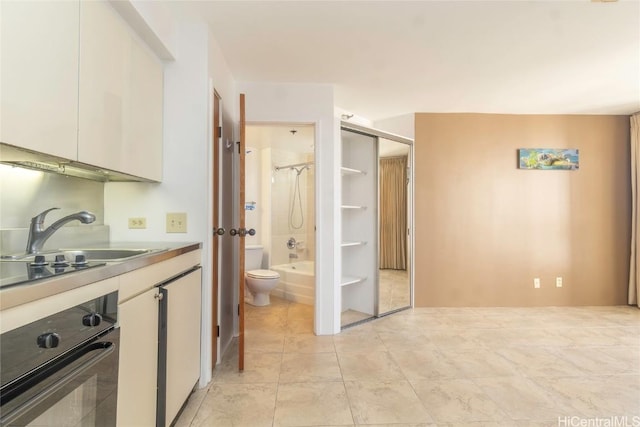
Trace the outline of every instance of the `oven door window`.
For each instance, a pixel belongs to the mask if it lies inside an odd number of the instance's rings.
[[[2,407],[2,415],[0,425],[5,426],[13,425],[30,426],[116,426],[118,351],[118,339],[119,329],[115,329],[102,339],[85,347],[56,367],[52,367],[50,375],[43,374],[39,380]]]

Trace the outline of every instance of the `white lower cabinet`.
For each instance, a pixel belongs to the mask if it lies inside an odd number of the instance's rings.
[[[153,288],[119,305],[120,344],[118,384],[117,426],[154,426],[156,419],[158,340],[158,298],[159,292],[158,288]]]
[[[200,249],[119,276],[119,310],[120,338],[117,421],[117,426],[169,426],[199,379],[200,368],[201,286]]]
[[[166,381],[165,385],[164,402],[165,411],[163,415],[165,420],[164,425],[169,426],[173,421],[183,404],[189,396],[200,376],[200,339],[201,317],[201,269],[198,269],[162,287],[164,297],[161,303],[166,305],[166,362],[163,373],[161,364],[159,376],[165,375]]]

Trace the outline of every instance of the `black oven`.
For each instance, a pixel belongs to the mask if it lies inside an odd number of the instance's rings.
[[[6,332],[0,335],[0,426],[116,426],[116,417],[119,340],[119,328],[117,324],[117,292],[112,292]]]

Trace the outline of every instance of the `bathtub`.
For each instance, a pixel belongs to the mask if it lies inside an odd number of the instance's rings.
[[[269,269],[280,273],[280,280],[277,286],[271,291],[270,295],[296,302],[310,305],[314,305],[315,293],[315,274],[313,261],[301,261],[296,263],[273,265]]]

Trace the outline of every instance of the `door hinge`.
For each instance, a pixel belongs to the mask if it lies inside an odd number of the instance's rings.
[[[220,327],[218,324],[217,329],[217,337],[220,337]]]
[[[240,315],[240,304],[238,304],[237,311],[239,317]]]
[[[236,142],[238,148],[238,152],[240,155],[240,141]]]
[[[218,129],[218,138],[221,139],[222,137],[222,126],[219,126]]]

